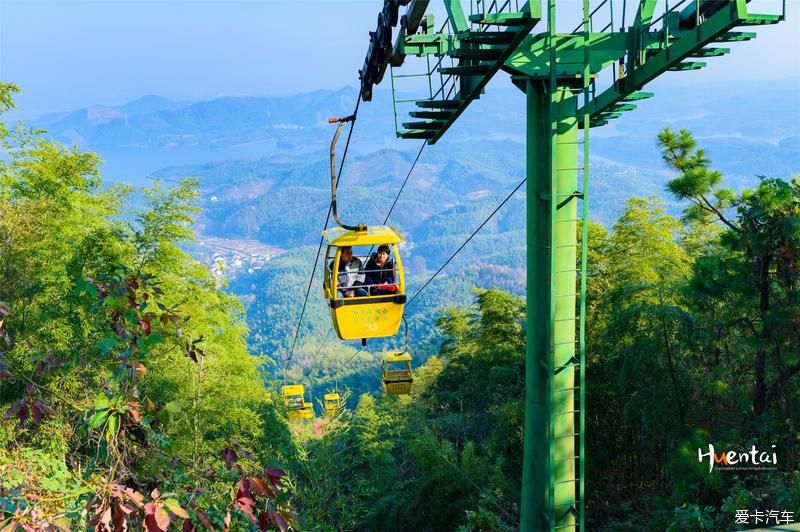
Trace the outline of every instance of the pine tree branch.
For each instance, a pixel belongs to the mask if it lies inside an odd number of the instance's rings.
[[[705,209],[715,214],[721,222],[722,222],[732,230],[739,233],[743,230],[731,222],[712,204],[708,200],[702,193],[700,197],[705,204],[709,207]]]

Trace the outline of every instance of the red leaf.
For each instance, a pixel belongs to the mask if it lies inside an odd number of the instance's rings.
[[[145,521],[145,525],[148,532],[166,532],[170,523],[170,518],[166,511],[158,506],[154,503],[148,503],[146,506],[146,512],[148,507],[154,508],[154,512],[146,514]]]
[[[237,498],[244,497],[248,498],[251,496],[250,489],[250,481],[246,478],[242,478],[239,484],[239,487],[237,493]]]
[[[270,509],[269,514],[270,518],[277,527],[283,532],[285,532],[288,528],[288,524],[284,518],[279,513],[274,510]]]
[[[52,416],[53,413],[49,406],[42,401],[38,399],[33,403],[31,409],[34,416],[35,423],[40,423],[42,418]]]
[[[153,514],[147,515],[144,520],[145,530],[148,532],[166,532],[160,528]]]
[[[165,531],[168,529],[170,522],[170,518],[167,512],[163,508],[159,507],[156,511],[154,515],[158,525]]]
[[[233,444],[238,451],[245,457],[249,459],[253,459],[253,455],[238,443],[237,442],[233,442]]]
[[[259,524],[254,514],[256,503],[252,498],[248,497],[238,497],[235,502],[236,507],[254,524]]]
[[[151,331],[151,325],[149,321],[144,319],[139,318],[138,321],[144,334],[149,335]]]
[[[140,412],[135,408],[130,409],[127,413],[136,424],[139,424],[141,421],[141,416]]]
[[[128,487],[129,488],[125,488],[125,493],[130,501],[137,505],[140,508],[142,508],[144,504],[144,496],[140,493]]]
[[[27,395],[14,403],[4,414],[3,419],[9,419],[16,416],[20,421],[23,426],[28,418],[28,408],[27,403],[28,399]]]
[[[120,508],[121,504],[117,503],[115,506],[115,510],[113,514],[114,531],[121,531],[125,530],[126,515],[131,512],[129,511],[126,513]]]
[[[274,468],[268,468],[264,470],[268,477],[275,478],[279,478],[285,476],[286,476],[286,472],[280,469]]]
[[[227,512],[224,521],[224,527],[223,532],[228,532],[231,520],[231,517],[230,512]]]
[[[257,477],[251,477],[250,481],[252,492],[258,497],[274,499],[276,496],[272,489],[269,488],[265,482],[261,479]]]
[[[259,531],[265,531],[269,530],[270,526],[270,521],[267,512],[261,511],[259,514]]]
[[[227,467],[230,468],[235,464],[238,459],[238,456],[234,450],[229,447],[226,447],[223,452],[223,457]]]
[[[20,408],[17,416],[20,421],[21,425],[24,426],[29,418],[29,408],[27,403],[23,403]]]
[[[195,514],[196,512],[197,517],[205,527],[214,532],[215,530],[205,513],[199,509],[195,509]],[[229,516],[227,519],[229,520]]]
[[[118,507],[125,515],[129,515],[135,510],[129,506],[119,502]]]
[[[37,425],[42,422],[42,414],[40,410],[36,405],[36,403],[34,403],[31,407],[31,413],[33,417],[34,424]]]
[[[286,476],[286,474],[283,470],[272,468],[266,468],[265,472],[270,482],[274,487],[279,488],[284,486],[284,484],[280,477]]]

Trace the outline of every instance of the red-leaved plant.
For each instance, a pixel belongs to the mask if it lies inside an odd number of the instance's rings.
[[[155,438],[164,418],[165,408],[152,398],[142,398],[137,383],[148,371],[146,363],[151,350],[171,337],[179,339],[173,346],[184,349],[184,355],[197,364],[206,353],[197,345],[204,339],[185,339],[180,326],[186,320],[173,308],[169,308],[157,300],[164,294],[151,276],[122,273],[106,279],[84,279],[79,284],[75,292],[88,295],[93,299],[92,307],[107,317],[108,331],[98,346],[99,363],[110,364],[113,369],[110,379],[89,406],[77,406],[82,411],[87,434],[95,446],[83,475],[92,492],[86,503],[86,529],[104,532],[120,532],[138,528],[150,532],[163,532],[180,525],[184,531],[216,530],[207,512],[200,508],[195,497],[202,490],[185,488],[191,495],[184,507],[174,493],[162,493],[150,483],[149,501],[136,486],[140,485],[130,467],[132,461],[146,449],[156,449],[147,439]],[[279,503],[286,473],[278,469],[266,469],[258,473],[246,472],[238,462],[241,456],[252,460],[252,455],[238,443],[232,442],[224,449],[222,458],[229,473],[223,478],[233,478],[232,491],[236,493],[225,509],[222,531],[227,532],[231,526],[232,514],[239,513],[260,530],[279,529],[286,532],[295,518]],[[0,302],[0,382],[25,381],[24,394],[3,414],[6,419],[16,417],[22,426],[35,427],[54,412],[41,395],[48,392],[45,380],[63,365],[53,354],[37,355],[31,342],[26,342],[36,364],[33,374],[29,376],[15,371],[4,357],[3,347],[13,346],[5,325],[10,309]],[[45,517],[36,507],[34,497],[27,497],[16,508],[0,507],[0,532],[70,530],[70,521],[65,514]]]

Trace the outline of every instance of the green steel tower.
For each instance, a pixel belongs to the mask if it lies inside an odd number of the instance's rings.
[[[393,89],[404,79],[414,78],[425,94],[418,98],[399,99],[394,91],[397,136],[435,144],[500,69],[526,94],[527,124],[526,184],[527,225],[527,331],[524,447],[520,530],[583,530],[585,497],[585,311],[590,128],[601,126],[636,108],[635,101],[653,96],[642,88],[665,71],[699,70],[707,64],[698,60],[726,55],[731,50],[713,44],[749,40],[756,35],[737,28],[778,23],[785,18],[785,0],[779,14],[750,14],[747,0],[630,0],[630,8],[636,4],[633,20],[625,23],[628,0],[582,0],[582,18],[570,32],[557,31],[557,22],[562,26],[555,0],[471,0],[467,14],[460,0],[443,0],[447,18],[437,30],[432,13],[428,15],[429,0],[385,0],[360,76],[362,99],[371,100],[373,84],[380,83],[389,64]],[[422,65],[418,73],[395,73],[393,69],[410,64],[413,58]],[[412,121],[397,124],[397,115],[407,106]],[[531,33],[541,23],[544,27],[540,33]],[[399,28],[393,41],[392,27]]]

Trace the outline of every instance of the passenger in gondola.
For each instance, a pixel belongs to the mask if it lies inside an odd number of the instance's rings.
[[[368,286],[370,295],[378,295],[393,294],[397,292],[395,276],[395,267],[394,262],[391,257],[390,246],[383,244],[378,247],[376,252],[372,254],[366,265],[366,277],[365,284]]]
[[[340,295],[347,298],[352,297],[363,297],[368,295],[367,289],[363,288],[365,279],[365,275],[363,271],[363,262],[357,257],[353,257],[351,246],[343,246],[340,251],[340,261],[338,269],[338,275],[337,284]],[[333,263],[328,266],[332,270]]]

